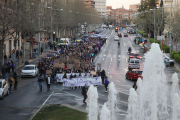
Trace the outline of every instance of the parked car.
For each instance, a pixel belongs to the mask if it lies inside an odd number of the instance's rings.
[[[114,41],[119,41],[119,37],[117,36],[115,36],[114,39]]]
[[[22,68],[21,77],[27,76],[31,76],[34,77],[38,75],[39,72],[37,67],[35,66],[37,65],[25,65],[23,69]]]
[[[5,95],[9,95],[9,85],[8,81],[7,81],[4,79],[0,79],[0,98],[2,98],[3,99]]]
[[[95,34],[99,34],[100,32],[99,31],[95,31]]]
[[[47,60],[50,58],[48,57],[42,57],[40,60],[42,61]]]
[[[51,59],[52,58],[57,58],[56,54],[54,53],[49,53],[45,56],[48,57]]]
[[[104,34],[101,38],[101,39],[105,39],[105,41],[108,37],[105,35]]]
[[[58,59],[59,57],[60,59],[60,53],[57,51],[53,51],[50,53],[54,53]]]
[[[140,67],[140,60],[135,58],[131,58],[129,61],[128,70],[133,69],[139,69]]]
[[[174,61],[169,58],[169,57],[164,54],[163,56],[164,58],[164,62],[166,66],[172,66],[173,68],[174,64]]]
[[[137,80],[140,76],[141,80],[143,77],[142,76],[142,72],[144,71],[136,69],[134,69],[127,71],[125,78],[126,76],[126,79],[135,80]]]

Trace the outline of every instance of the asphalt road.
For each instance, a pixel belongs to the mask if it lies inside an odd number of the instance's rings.
[[[20,79],[17,90],[13,90],[10,95],[5,97],[6,98],[0,101],[0,120],[27,120],[39,110],[43,105],[54,104],[69,104],[79,108],[86,109],[86,105],[82,102],[84,97],[81,95],[81,88],[63,90],[62,83],[51,84],[51,91],[47,91],[47,89],[44,82],[43,91],[39,93],[39,87],[37,81],[37,77],[34,78],[24,78]],[[95,62],[97,63],[101,63],[101,68],[105,70],[108,77],[111,82],[114,82],[116,88],[118,92],[118,104],[119,112],[118,110],[119,119],[124,120],[127,113],[128,104],[129,90],[133,86],[133,81],[127,80],[126,81],[125,74],[127,72],[128,60],[127,62],[128,57],[127,53],[128,51],[128,47],[132,47],[132,52],[140,52],[138,46],[133,44],[133,36],[125,37],[120,38],[121,45],[118,49],[117,41],[113,39],[116,34],[114,30],[104,30],[100,35],[107,35],[108,39],[106,45],[102,49]],[[108,101],[108,93],[105,93],[105,89],[104,86],[97,86],[99,96],[98,101],[100,109],[104,103]],[[172,73],[177,72],[174,68],[167,67],[166,71],[168,76],[172,75]],[[31,62],[36,64],[38,61]],[[143,55],[141,52],[140,54],[142,57]],[[144,61],[142,58],[142,64]],[[143,64],[140,65],[143,67]]]

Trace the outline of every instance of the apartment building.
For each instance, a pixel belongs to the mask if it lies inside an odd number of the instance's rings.
[[[107,6],[106,9],[106,19],[116,20],[115,21],[117,22],[115,23],[121,24],[125,24],[124,21],[132,19],[131,18],[131,14],[135,13],[137,11],[135,10],[131,10],[133,9],[129,10],[125,9],[124,7],[115,9],[111,9],[113,8],[111,6]]]
[[[105,18],[106,16],[106,0],[94,0],[95,4],[94,8],[98,11],[101,16],[101,17]]]
[[[140,4],[140,3],[137,4],[129,5],[129,10],[138,11]]]
[[[95,1],[93,0],[84,0],[85,6],[88,7],[93,7],[94,9],[95,5]]]

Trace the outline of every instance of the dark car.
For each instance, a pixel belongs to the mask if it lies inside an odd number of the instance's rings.
[[[54,51],[50,53],[54,53],[58,59],[59,57],[60,59],[60,53],[58,51]]]
[[[127,71],[126,76],[125,75],[126,79],[135,80],[136,80],[140,77],[142,79],[143,79],[142,75],[143,71],[138,69],[134,69]]]
[[[122,34],[120,33],[117,34],[118,37],[122,37]]]
[[[40,60],[42,61],[47,60],[50,58],[48,57],[42,57]]]
[[[95,31],[95,34],[99,34],[100,32],[99,31]]]
[[[52,58],[56,58],[57,56],[56,57],[55,53],[48,53],[46,57]]]
[[[129,56],[129,60],[131,58],[135,58],[139,59],[140,57],[141,56],[137,53],[131,53]]]

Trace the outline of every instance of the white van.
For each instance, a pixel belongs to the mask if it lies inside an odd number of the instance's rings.
[[[68,38],[61,38],[60,41],[60,45],[62,46],[65,45],[63,46],[67,45],[67,47],[70,43],[70,39]]]

